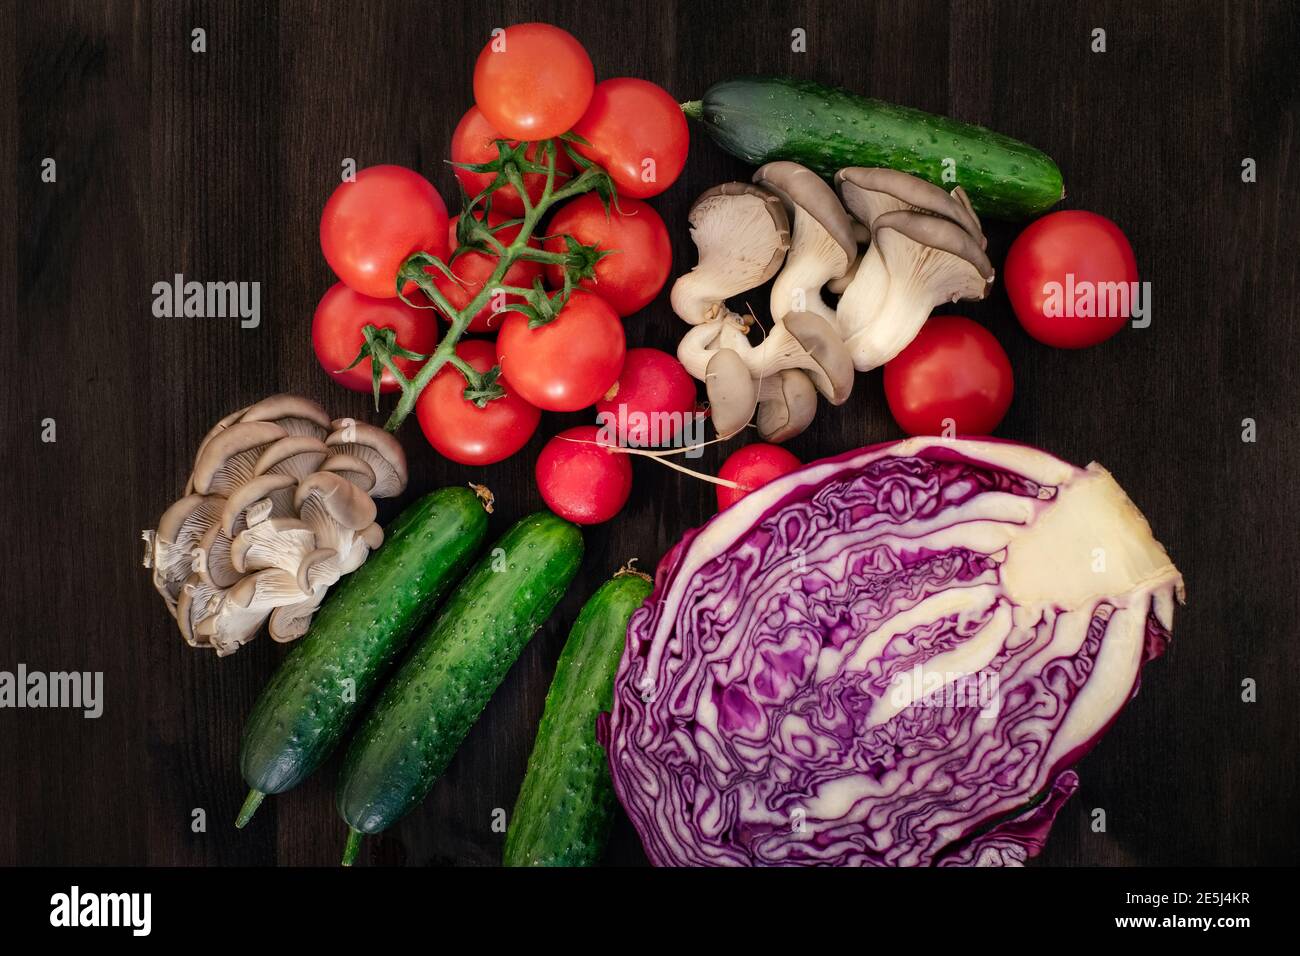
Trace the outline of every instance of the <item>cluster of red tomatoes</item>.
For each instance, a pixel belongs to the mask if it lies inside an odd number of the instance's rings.
[[[667,189],[682,172],[688,149],[688,125],[676,101],[658,85],[633,77],[596,81],[590,57],[574,36],[549,24],[527,23],[497,32],[479,56],[474,73],[474,104],[456,126],[449,150],[453,164],[486,164],[498,159],[497,141],[538,142],[572,131],[571,148],[609,173],[618,195],[608,209],[596,193],[583,194],[554,210],[533,246],[564,252],[570,238],[606,252],[552,320],[532,328],[526,314],[499,309],[508,296],[479,310],[456,349],[458,357],[480,373],[499,365],[505,395],[481,406],[465,398],[465,377],[454,365],[444,365],[420,394],[415,412],[430,445],[455,462],[484,466],[521,450],[537,429],[542,411],[571,412],[589,408],[691,413],[696,403],[695,384],[673,356],[651,349],[626,349],[623,320],[653,301],[672,270],[669,234],[659,214],[643,200]],[[438,345],[439,329],[433,311],[411,307],[397,297],[396,275],[412,253],[424,251],[449,264],[450,275],[427,267],[437,289],[454,309],[465,309],[499,266],[497,255],[472,248],[456,256],[457,224],[433,185],[411,169],[388,165],[367,168],[336,189],[324,208],[320,233],[322,251],[340,281],[323,296],[313,320],[313,344],[320,363],[342,386],[360,391],[372,390],[371,359],[355,364],[367,325],[394,331],[397,348],[427,357]],[[606,520],[622,508],[630,492],[631,469],[626,456],[600,447],[595,425],[571,429],[551,439],[535,468],[543,496],[555,512],[583,524]],[[526,203],[514,185],[493,191],[487,224],[504,246],[517,238]],[[520,259],[505,273],[504,286],[563,288],[562,267]],[[477,196],[497,174],[455,167],[466,195]],[[531,205],[543,197],[546,176],[531,171],[520,178]],[[563,149],[555,162],[557,187],[577,172]],[[393,362],[409,378],[420,361],[398,357]],[[385,369],[380,391],[397,392],[401,384]],[[403,296],[421,296],[413,282]],[[527,157],[537,162],[538,147],[530,147]]]

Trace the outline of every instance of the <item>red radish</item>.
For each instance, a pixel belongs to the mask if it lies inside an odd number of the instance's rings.
[[[622,371],[618,379],[596,406],[599,422],[607,428],[617,428],[619,443],[639,447],[671,444],[688,418],[696,413],[696,388],[694,380],[675,357],[661,350],[650,348],[635,348],[627,351]]]
[[[723,510],[738,501],[750,492],[777,478],[801,468],[803,463],[790,452],[780,446],[762,443],[754,443],[741,448],[728,457],[719,471],[719,477],[736,482],[740,487],[734,488],[723,485],[717,487],[719,510]]]
[[[632,469],[627,455],[601,447],[597,426],[584,425],[568,429],[553,437],[544,447],[537,460],[535,472],[540,492],[548,507],[559,516],[578,524],[587,525],[601,523],[615,516],[629,499],[632,481]]]

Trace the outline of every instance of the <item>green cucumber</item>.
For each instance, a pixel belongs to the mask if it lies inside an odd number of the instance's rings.
[[[781,159],[798,162],[829,178],[842,167],[888,167],[906,172],[948,189],[962,185],[977,212],[996,218],[1017,220],[1040,214],[1064,198],[1061,172],[1051,158],[1036,148],[991,130],[812,82],[782,77],[760,77],[721,81],[708,89],[701,100],[682,104],[687,116],[702,121],[710,137],[729,153],[756,166]]]
[[[432,492],[408,507],[387,529],[383,545],[337,586],[316,616],[308,633],[284,660],[256,702],[243,734],[241,772],[251,790],[235,825],[244,827],[265,795],[290,790],[317,769],[335,748],[355,712],[365,703],[383,673],[400,652],[431,607],[466,570],[487,536],[485,504],[468,488],[451,487]]]
[[[349,746],[337,792],[337,809],[350,830],[343,862],[348,866],[356,855],[362,835],[381,832],[420,803],[450,760],[529,639],[546,620],[576,575],[583,553],[583,538],[577,527],[546,511],[525,518],[509,530],[472,570],[381,695]]]
[[[558,661],[524,779],[510,822],[505,842],[504,863],[508,866],[593,866],[600,860],[612,821],[615,799],[606,755],[596,736],[597,714],[611,710],[614,680],[625,645],[628,623],[633,612],[644,603],[653,589],[650,577],[640,572],[624,569],[597,591],[581,610]]]

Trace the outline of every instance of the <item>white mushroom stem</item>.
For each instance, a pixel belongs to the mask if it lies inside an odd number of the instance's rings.
[[[750,348],[747,336],[747,324],[744,318],[724,308],[719,317],[691,328],[679,343],[677,351],[678,359],[690,375],[700,381],[705,381],[708,362],[720,348],[731,348],[737,350]]]
[[[879,217],[873,246],[889,277],[879,307],[854,316],[860,328],[845,341],[857,370],[868,370],[887,363],[912,341],[935,306],[964,299],[983,299],[993,279],[993,270],[976,241],[958,225],[942,218],[914,212],[895,212]],[[876,270],[865,262],[855,283],[870,281]],[[873,289],[866,289],[866,295],[874,295]]]
[[[854,276],[840,298],[835,315],[834,323],[842,341],[847,345],[857,334],[865,329],[879,314],[889,288],[889,275],[877,248],[874,244],[865,251]],[[850,352],[853,356],[855,368],[859,371],[867,371],[853,347],[849,345]]]
[[[777,277],[770,294],[770,309],[773,320],[778,321],[791,311],[806,311],[815,313],[830,321],[834,321],[834,311],[822,300],[821,289],[831,279],[843,276],[850,264],[842,246],[807,210],[800,206],[795,211],[792,246],[787,256],[785,265]]]

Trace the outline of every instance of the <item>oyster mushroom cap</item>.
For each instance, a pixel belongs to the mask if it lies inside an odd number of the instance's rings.
[[[235,535],[235,525],[242,515],[247,524],[254,524],[257,520],[248,520],[246,513],[251,506],[265,499],[269,504],[268,514],[258,517],[281,517],[289,513],[286,505],[291,505],[292,499],[290,494],[286,503],[284,495],[275,496],[276,492],[286,492],[297,484],[296,478],[288,474],[265,474],[254,478],[233,490],[226,500],[220,516],[220,527],[227,536]]]
[[[781,443],[800,434],[810,425],[815,415],[817,406],[817,392],[810,377],[800,369],[786,369],[770,380],[774,387],[770,388],[765,380],[760,392],[756,422],[759,435],[767,442]]]
[[[279,423],[290,435],[307,435],[321,439],[330,430],[331,418],[319,404],[304,397],[288,394],[277,394],[262,400],[247,408],[241,417],[241,421],[271,421]]]
[[[312,435],[300,435],[290,434],[268,445],[254,464],[253,472],[257,477],[270,473],[288,475],[296,481],[316,471],[330,453],[322,439]]]
[[[281,426],[273,422],[239,422],[214,435],[203,447],[196,460],[192,477],[193,488],[197,493],[226,495],[253,477],[253,467],[266,445],[285,437],[286,433]]]
[[[277,568],[295,577],[305,557],[317,549],[315,532],[303,521],[293,516],[263,521],[240,532],[233,540],[230,554],[232,566],[242,574],[272,568]]]
[[[268,631],[273,640],[281,643],[296,640],[307,632],[314,614],[322,602],[327,591],[327,587],[320,587],[306,595],[303,600],[278,606],[271,612]]]
[[[696,266],[676,280],[669,294],[674,313],[692,325],[715,320],[724,309],[726,299],[762,285],[780,270],[790,243],[790,231],[788,217],[781,200],[770,192],[750,183],[730,182],[709,189],[697,198],[688,214],[691,236],[700,256]]]
[[[843,276],[858,253],[858,244],[854,234],[852,219],[845,210],[835,192],[818,174],[800,164],[788,161],[767,163],[754,173],[753,180],[779,196],[793,222],[792,243],[784,266],[771,290],[770,307],[773,320],[778,321],[791,311],[813,311],[830,320],[834,312],[821,299],[821,289],[831,279]]]
[[[813,312],[793,312],[777,323],[761,345],[741,354],[754,377],[762,379],[788,369],[803,369],[818,389],[833,405],[843,404],[851,394],[854,378],[854,369],[852,359],[837,330],[828,320]]]
[[[232,558],[232,539],[225,532],[220,524],[214,524],[197,543],[194,552],[194,570],[202,581],[214,588],[227,589],[235,585],[241,577],[241,573],[234,565]],[[242,515],[236,523],[238,530],[242,531]]]
[[[874,231],[876,219],[890,212],[907,210],[924,212],[949,219],[959,225],[978,242],[984,241],[981,225],[964,191],[957,187],[950,193],[934,184],[904,172],[888,168],[849,167],[836,172],[835,182],[844,206],[858,221]]]
[[[370,466],[376,477],[375,485],[370,490],[370,495],[379,498],[396,496],[405,489],[408,477],[406,457],[401,445],[393,435],[383,429],[349,418],[340,418],[331,423],[333,429],[324,442],[336,454],[350,454],[363,460]]]
[[[376,482],[376,474],[369,464],[357,456],[348,454],[334,454],[324,460],[317,470],[338,473],[367,493],[371,492]]]
[[[715,430],[720,437],[730,437],[746,427],[753,417],[758,397],[758,387],[744,360],[733,349],[723,348],[716,351],[708,361],[705,380]]]
[[[205,447],[211,439],[239,421],[241,417],[247,410],[247,405],[223,417],[208,431],[200,442],[195,455],[196,460],[201,455]],[[192,473],[187,479],[185,491],[186,496],[193,493],[193,477]]]
[[[196,633],[207,640],[219,656],[226,656],[253,638],[274,609],[302,597],[292,578],[280,569],[268,569],[244,577],[224,594],[214,611],[197,624]]]
[[[197,631],[198,624],[212,614],[225,594],[225,590],[217,588],[202,580],[197,573],[192,573],[186,580],[180,589],[176,611],[176,620],[180,631],[187,644],[194,647],[207,646],[211,643],[206,636]]]
[[[175,616],[178,601],[183,584],[193,571],[193,550],[209,529],[219,522],[225,500],[219,496],[189,494],[178,500],[164,512],[155,530],[143,533],[148,546],[144,565],[153,569],[152,579],[155,587],[163,598],[170,613]]]
[[[330,472],[317,472],[300,482],[295,492],[294,503],[306,523],[311,524],[305,513],[307,509],[327,515],[340,526],[349,530],[359,530],[374,522],[377,512],[374,500],[341,475]]]
[[[895,357],[913,339],[934,307],[946,302],[984,298],[994,277],[993,267],[975,239],[956,223],[933,215],[909,211],[897,211],[884,214],[876,220],[873,247],[888,278],[883,295],[870,314],[840,315],[841,332],[847,327],[851,333],[845,341],[857,370],[876,368]],[[849,299],[855,285],[868,279],[869,259],[845,297]]]

